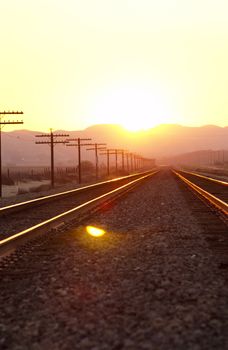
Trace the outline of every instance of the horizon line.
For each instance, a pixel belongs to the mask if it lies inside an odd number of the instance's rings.
[[[215,124],[206,124],[198,126],[199,125],[185,125],[174,123],[163,123],[144,129],[145,128],[138,130],[129,130],[122,125],[121,124],[105,123],[101,123],[97,124],[92,124],[88,126],[83,129],[56,129],[52,127],[50,127],[46,129],[38,130],[28,129],[22,128],[24,129],[16,129],[8,131],[4,130],[2,130],[3,133],[7,132],[22,131],[43,132],[47,132],[46,133],[51,129],[55,131],[73,131],[71,132],[79,131],[77,132],[85,131],[90,128],[98,126],[104,126],[117,127],[130,134],[135,134],[149,131],[150,130],[165,126],[169,126],[171,127],[173,126],[187,128],[197,128],[210,127],[227,128],[228,126],[228,125],[223,126]]]

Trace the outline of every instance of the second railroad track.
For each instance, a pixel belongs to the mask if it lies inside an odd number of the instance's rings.
[[[37,234],[43,233],[49,230],[60,226],[72,220],[78,220],[92,212],[101,206],[104,205],[120,196],[145,180],[156,174],[158,171],[148,171],[145,172],[119,178],[83,187],[81,188],[29,201],[6,207],[0,209],[0,225],[1,229],[0,238],[0,254],[7,253]]]

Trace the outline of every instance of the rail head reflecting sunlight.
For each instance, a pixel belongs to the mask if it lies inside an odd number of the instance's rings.
[[[106,232],[105,230],[92,226],[86,226],[86,232],[90,235],[94,237],[99,237],[103,236]]]

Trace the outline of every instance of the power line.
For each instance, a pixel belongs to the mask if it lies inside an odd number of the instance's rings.
[[[94,145],[90,143],[81,144],[81,141],[84,141],[91,140],[91,138],[70,138],[72,139],[67,139],[67,142],[74,141],[78,142],[77,143],[67,144],[67,146],[71,146],[79,148],[78,149],[78,183],[81,184],[81,146],[85,146]]]
[[[118,154],[122,154],[123,152],[123,150],[115,149],[107,149],[106,152],[102,153],[99,154],[102,155],[106,155],[107,157],[107,176],[111,175],[110,174],[110,155],[115,155],[116,171],[116,176],[118,173],[118,163],[117,158]]]
[[[111,153],[109,154],[114,154],[115,156],[115,164],[116,176],[118,173],[118,155],[121,154],[122,154],[122,150],[120,149],[110,149]]]
[[[106,152],[102,153],[99,154],[102,155],[106,155],[107,157],[107,176],[111,175],[110,174],[110,154],[114,154],[115,153],[111,153],[110,149],[106,149]]]
[[[121,153],[122,159],[122,170],[124,173],[125,165],[125,159],[124,158],[125,154],[127,151],[123,149],[119,149],[118,151],[120,155]]]
[[[96,175],[96,179],[98,179],[98,150],[104,150],[107,148],[105,147],[98,147],[100,146],[104,146],[107,144],[105,143],[97,143],[93,144],[90,144],[94,146],[94,148],[90,148],[86,150],[95,150],[95,159]]]
[[[134,169],[133,164],[133,153],[129,153],[130,158],[130,162],[131,166],[130,164],[131,171],[132,173]]]
[[[52,129],[50,129],[50,134],[45,134],[35,135],[35,137],[42,137],[49,138],[49,140],[43,141],[36,141],[36,144],[48,144],[50,145],[51,153],[51,186],[54,187],[54,145],[57,144],[65,144],[69,141],[63,140],[59,140],[61,141],[54,140],[54,138],[59,137],[69,137],[69,134],[53,134]]]

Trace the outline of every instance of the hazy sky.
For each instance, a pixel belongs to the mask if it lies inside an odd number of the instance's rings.
[[[24,110],[24,128],[45,131],[51,127],[55,129],[82,129],[95,123],[120,123],[132,129],[149,127],[161,123],[179,123],[185,125],[196,125],[215,124],[223,126],[228,125],[228,0],[222,0],[38,0],[0,0],[0,110]]]

